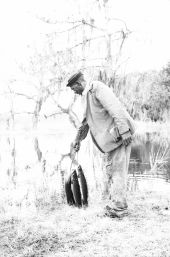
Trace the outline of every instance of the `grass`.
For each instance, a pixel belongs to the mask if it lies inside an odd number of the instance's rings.
[[[7,212],[0,216],[0,252],[2,257],[36,257],[40,256],[53,257],[91,256],[110,257],[170,257],[170,197],[164,193],[148,192],[137,192],[129,192],[128,198],[129,202],[129,216],[119,219],[112,219],[103,216],[103,208],[106,202],[102,201],[97,202],[91,201],[87,209],[80,209],[62,204],[56,204],[55,208],[51,209],[46,207],[35,212],[26,209],[24,213],[21,209],[18,213]]]

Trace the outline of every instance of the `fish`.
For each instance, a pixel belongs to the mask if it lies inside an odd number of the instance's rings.
[[[65,190],[67,202],[69,205],[75,205],[75,203],[73,195],[71,188],[71,175],[69,175],[69,176],[65,183]]]
[[[75,201],[75,205],[76,207],[80,207],[82,206],[81,197],[81,193],[78,179],[77,175],[76,170],[73,170],[72,174],[71,175],[71,187],[73,195],[74,201]]]
[[[88,191],[87,182],[82,168],[81,165],[78,165],[78,178],[80,186],[82,200],[82,204],[85,206],[88,206]]]

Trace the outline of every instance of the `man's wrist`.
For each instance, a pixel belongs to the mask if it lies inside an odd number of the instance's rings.
[[[80,144],[80,140],[79,139],[75,139],[74,144],[75,145],[76,144]]]

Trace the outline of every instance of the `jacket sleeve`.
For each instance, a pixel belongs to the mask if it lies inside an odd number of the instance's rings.
[[[84,118],[81,125],[78,130],[75,141],[79,142],[85,139],[88,133],[89,129],[89,125],[87,123],[86,118]]]
[[[115,95],[111,89],[107,86],[103,84],[99,84],[97,88],[96,89],[96,97],[106,111],[113,117],[115,124],[118,128],[120,135],[121,135],[129,131],[129,127],[127,122],[127,118],[126,111],[123,107],[119,100]]]

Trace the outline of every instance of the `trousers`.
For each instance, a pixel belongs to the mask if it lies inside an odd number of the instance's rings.
[[[104,164],[106,177],[105,182],[105,192],[109,197],[111,207],[115,208],[115,205],[122,208],[126,209],[127,207],[127,182],[128,170],[130,158],[131,148],[131,143],[127,146],[121,145],[116,149],[108,153],[104,153]]]

